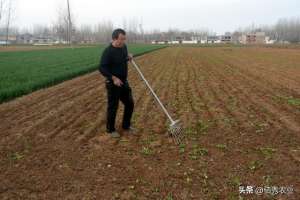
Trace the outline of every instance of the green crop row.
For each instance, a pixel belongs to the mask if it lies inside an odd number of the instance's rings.
[[[4,102],[23,95],[28,94],[36,90],[56,84],[83,74],[97,70],[101,54],[105,47],[104,45],[97,45],[99,46],[87,47],[64,48],[40,50],[5,52],[0,52],[0,103]],[[166,46],[158,45],[128,44],[128,50],[136,56],[161,48]]]

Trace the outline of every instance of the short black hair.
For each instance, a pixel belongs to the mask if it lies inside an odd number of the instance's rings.
[[[112,34],[112,39],[118,39],[119,35],[121,34],[126,35],[126,34],[125,30],[118,28],[119,29],[115,29]]]

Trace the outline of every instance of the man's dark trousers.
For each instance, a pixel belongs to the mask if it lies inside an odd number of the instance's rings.
[[[127,129],[130,127],[131,123],[131,118],[133,113],[134,107],[134,101],[132,95],[132,90],[127,80],[122,83],[124,84],[120,87],[115,85],[112,80],[106,80],[105,85],[106,83],[107,95],[108,104],[107,107],[107,121],[106,128],[108,133],[115,131],[115,123],[117,111],[118,110],[119,100],[124,104],[124,113],[123,117],[122,128]]]

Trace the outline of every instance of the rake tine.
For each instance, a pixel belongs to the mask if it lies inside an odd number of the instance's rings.
[[[180,144],[182,140],[181,141],[181,137],[176,137],[176,144]]]
[[[176,144],[180,144],[184,136],[182,127],[178,124],[178,121],[176,122],[170,126],[169,131],[171,132],[171,136],[172,136]]]
[[[176,143],[179,144],[181,143],[181,137],[177,136],[176,139]]]

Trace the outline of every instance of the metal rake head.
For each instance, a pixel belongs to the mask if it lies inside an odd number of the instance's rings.
[[[184,134],[182,126],[181,127],[180,122],[181,121],[177,120],[173,122],[172,122],[169,127],[169,130],[170,134],[173,138],[176,144],[180,144],[181,143],[183,138],[184,138]]]

